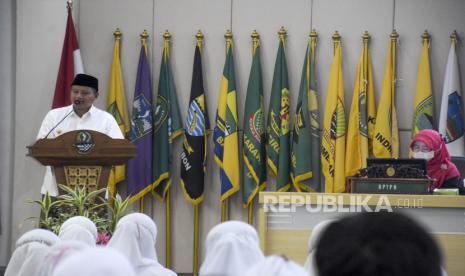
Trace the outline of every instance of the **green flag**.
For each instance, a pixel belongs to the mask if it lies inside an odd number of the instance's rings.
[[[154,186],[153,195],[162,200],[164,200],[166,193],[171,185],[170,172],[170,166],[172,162],[171,149],[171,144],[175,138],[179,137],[182,132],[182,125],[173,76],[171,72],[169,58],[170,60],[170,49],[169,40],[165,38],[162,63],[161,64],[157,99],[154,113],[153,148],[152,161],[153,159],[153,182]]]
[[[267,162],[273,175],[277,178],[276,183],[276,191],[287,191],[290,187],[290,109],[290,103],[288,79],[286,61],[284,49],[285,33],[284,27],[280,29],[279,36],[279,47],[275,65],[272,86],[271,96],[269,105],[267,133],[268,137],[267,144]]]
[[[260,43],[257,36],[253,42],[253,59],[249,77],[245,107],[243,130],[244,134],[243,141],[243,170],[244,176],[242,192],[244,208],[251,204],[258,191],[263,189],[266,185],[266,161],[265,138],[265,131],[263,108],[263,88],[260,55]]]
[[[316,89],[314,66],[315,37],[313,35],[309,45],[307,48],[303,65],[298,99],[296,109],[294,123],[292,147],[291,158],[291,176],[294,187],[298,192],[302,191],[311,192],[320,191],[320,146],[318,100]]]

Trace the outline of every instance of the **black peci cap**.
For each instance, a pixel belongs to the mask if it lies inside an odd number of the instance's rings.
[[[77,74],[74,79],[72,83],[72,85],[76,85],[85,86],[93,88],[97,91],[98,91],[98,79],[93,76],[85,74]]]

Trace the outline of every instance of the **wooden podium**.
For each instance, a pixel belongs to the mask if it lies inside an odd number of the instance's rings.
[[[39,161],[43,166],[53,166],[57,183],[69,186],[73,188],[76,186],[85,186],[88,191],[91,191],[103,188],[107,186],[110,169],[115,165],[121,165],[125,163],[136,155],[135,146],[126,139],[113,139],[106,135],[96,131],[90,130],[75,130],[77,131],[68,132],[54,139],[41,139],[37,141],[32,145],[28,146],[29,152],[27,155],[32,157]]]

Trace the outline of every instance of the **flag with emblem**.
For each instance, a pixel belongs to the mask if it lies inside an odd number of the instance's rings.
[[[340,38],[338,39],[333,36],[334,42],[334,56],[329,78],[328,84],[324,117],[323,122],[323,132],[321,154],[322,169],[325,179],[325,192],[330,193],[337,193],[345,191],[345,150],[346,128],[344,101],[344,86],[342,68],[342,52]]]
[[[203,84],[203,76],[201,56],[201,42],[197,42],[194,59],[190,98],[188,109],[188,113],[186,121],[184,125],[184,131],[183,150],[181,154],[181,184],[186,200],[195,205],[199,204],[203,200],[204,194],[204,180],[206,169],[207,143],[207,132],[210,128],[209,119],[206,104],[205,90]]]
[[[447,148],[451,156],[465,156],[465,141],[464,136],[465,132],[463,104],[462,99],[462,93],[460,83],[459,65],[456,53],[456,47],[457,41],[456,34],[455,31],[451,37],[452,41],[448,56],[442,94],[442,98],[439,121],[439,131],[445,139]]]
[[[265,139],[265,132],[263,102],[263,87],[260,54],[260,44],[258,34],[253,33],[253,58],[248,83],[244,114],[243,135],[243,186],[242,190],[243,200],[243,204],[246,209],[253,201],[258,192],[266,187],[266,162]]]
[[[430,68],[429,57],[429,48],[430,42],[428,33],[426,32],[422,35],[423,39],[423,44],[420,57],[420,61],[418,70],[416,88],[416,92],[414,100],[414,110],[412,128],[412,139],[415,135],[415,134],[424,129],[433,129],[433,106],[432,89]]]
[[[320,191],[320,159],[319,155],[320,151],[319,118],[318,103],[318,96],[316,92],[314,52],[315,51],[316,33],[312,32],[311,39],[307,48],[302,70],[299,92],[294,120],[291,157],[291,176],[294,188],[298,191],[313,192]]]
[[[287,191],[290,187],[290,133],[290,100],[288,78],[286,60],[284,48],[285,38],[285,32],[282,27],[279,33],[279,46],[274,69],[271,94],[268,113],[267,138],[267,163],[271,170],[272,175],[276,178],[276,191]]]
[[[373,140],[373,153],[376,158],[395,158],[399,157],[399,146],[398,127],[395,103],[396,59],[396,47],[398,35],[395,31],[390,36],[390,41],[388,49],[388,54],[386,62],[384,77],[380,100],[379,99],[375,128],[375,132]]]
[[[363,36],[363,47],[357,68],[356,77],[351,106],[348,124],[346,150],[346,160],[345,164],[346,176],[354,176],[362,169],[367,167],[367,159],[370,155],[370,151],[372,148],[372,142],[374,131],[376,116],[374,85],[371,58],[369,51],[369,36],[366,32]]]
[[[68,12],[66,28],[61,57],[59,69],[56,81],[56,85],[53,99],[52,108],[56,108],[66,106],[71,104],[70,99],[70,95],[71,85],[76,74],[84,73],[84,69],[74,25],[72,14],[72,4],[68,2],[67,12]]]
[[[232,39],[227,38],[226,49],[226,59],[220,83],[220,91],[218,99],[218,104],[216,118],[216,123],[213,134],[214,148],[214,154],[215,160],[220,168],[221,196],[221,201],[225,200],[231,195],[238,191],[240,186],[240,174],[238,134],[238,122],[237,111],[236,94],[235,77],[233,55],[233,46]]]
[[[170,187],[171,183],[170,167],[172,163],[172,152],[171,145],[175,138],[179,137],[182,132],[182,125],[174,80],[170,66],[170,46],[169,33],[165,33],[164,47],[159,79],[158,92],[154,114],[153,145],[153,154],[152,158],[153,166],[153,180],[154,187],[153,194],[159,199],[164,200],[167,192]]]
[[[107,110],[115,119],[123,134],[125,135],[129,132],[130,128],[128,113],[127,109],[125,91],[120,59],[120,53],[121,33],[118,28],[114,33],[115,39],[114,43],[113,58],[110,73],[108,89],[107,106]],[[115,166],[111,171],[109,177],[108,186],[110,195],[115,195],[115,188],[116,184],[122,182],[125,178],[126,174],[125,165],[121,165],[119,166]]]
[[[136,81],[131,120],[131,127],[128,138],[136,147],[136,157],[130,160],[127,165],[127,177],[128,193],[130,196],[129,202],[131,203],[139,199],[152,190],[153,186],[153,181],[152,172],[153,168],[152,163],[153,123],[152,92],[151,77],[147,53],[148,51],[146,41],[143,39],[138,65]]]

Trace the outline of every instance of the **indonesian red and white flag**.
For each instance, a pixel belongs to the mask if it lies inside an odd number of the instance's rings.
[[[76,35],[72,14],[72,10],[70,6],[68,6],[68,15],[66,29],[61,58],[59,70],[56,82],[56,86],[53,101],[52,108],[62,107],[70,104],[70,94],[71,84],[75,75],[84,72],[83,64]]]

